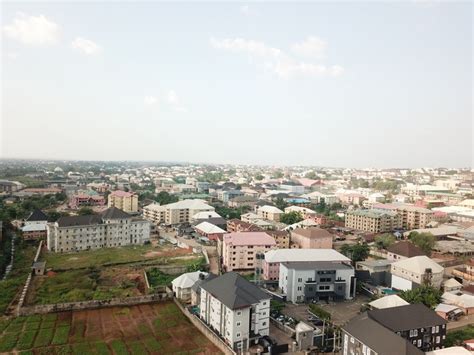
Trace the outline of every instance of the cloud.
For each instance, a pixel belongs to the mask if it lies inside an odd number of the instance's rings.
[[[152,96],[145,96],[144,101],[145,104],[148,105],[153,105],[157,103],[158,101],[158,99],[156,97]]]
[[[166,99],[169,104],[173,105],[177,105],[179,104],[179,100],[177,95],[175,91],[174,90],[170,90],[167,94],[167,95]]]
[[[249,6],[250,5],[242,5],[240,8],[240,13],[247,17],[250,17],[256,15],[257,13],[254,8]]]
[[[303,76],[315,77],[322,76],[340,76],[344,71],[344,67],[337,65],[326,65],[317,63],[302,61],[278,48],[266,45],[264,42],[239,38],[232,38],[222,39],[210,38],[210,44],[213,48],[239,54],[240,53],[245,54],[253,58],[257,58],[261,61],[260,65],[267,71],[274,73],[280,78],[289,79],[294,77]],[[319,57],[323,55],[326,47],[326,43],[316,37],[312,36],[301,42],[296,43],[291,46],[292,51],[304,56],[315,57]]]
[[[326,48],[327,46],[326,42],[319,38],[314,36],[308,36],[304,41],[293,44],[291,48],[292,52],[298,55],[307,57],[316,58],[320,58],[324,57]]]
[[[48,46],[53,45],[59,42],[60,34],[61,30],[59,25],[46,18],[44,15],[34,16],[27,15],[23,13],[17,13],[12,23],[4,26],[3,30],[7,38],[18,41],[24,44],[34,46]]]
[[[92,41],[81,37],[77,37],[71,44],[71,47],[87,55],[93,55],[98,53],[101,51],[101,47],[99,45]]]
[[[8,59],[14,60],[18,58],[18,53],[14,52],[8,52],[7,55]]]

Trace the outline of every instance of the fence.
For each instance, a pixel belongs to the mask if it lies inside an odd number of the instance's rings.
[[[279,322],[275,319],[271,317],[270,318],[270,322],[274,324],[277,328],[281,330],[291,337],[292,337],[296,334],[295,329],[292,328],[286,325]]]
[[[21,293],[17,307],[17,312],[19,315],[20,310],[23,306],[29,287],[31,283],[32,276],[32,272],[30,272]],[[33,262],[37,262],[39,258],[42,249],[43,241],[41,240],[38,246],[38,248]]]

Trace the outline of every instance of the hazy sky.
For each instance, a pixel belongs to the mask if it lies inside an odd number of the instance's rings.
[[[351,167],[472,166],[473,151],[472,96],[472,4],[423,1],[380,3],[369,2],[297,3],[106,3],[2,3],[2,157],[114,160],[147,160],[231,163],[345,166]]]

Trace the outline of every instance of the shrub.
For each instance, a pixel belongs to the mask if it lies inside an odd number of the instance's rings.
[[[323,320],[324,319],[329,321],[330,319],[331,321],[331,314],[317,305],[311,304],[310,306],[309,304],[310,311],[314,314],[319,318]]]

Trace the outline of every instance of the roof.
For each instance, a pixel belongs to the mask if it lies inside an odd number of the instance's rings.
[[[112,196],[121,197],[131,197],[137,194],[129,192],[128,192],[120,190],[114,190],[116,191],[112,191],[110,195]]]
[[[302,228],[298,228],[294,229],[291,233],[293,234],[297,234],[304,237],[311,239],[327,238],[331,238],[332,240],[332,235],[327,231],[323,229],[315,227],[313,228],[308,228],[304,229]]]
[[[394,217],[398,214],[398,213],[387,210],[374,209],[376,208],[368,210],[359,209],[355,210],[347,211],[346,215],[351,215],[362,216],[372,218],[380,218],[385,216]]]
[[[287,213],[293,211],[298,212],[311,213],[315,213],[315,211],[305,207],[295,206],[289,206],[284,209],[285,213]]]
[[[25,220],[29,222],[36,221],[47,221],[48,219],[48,218],[41,210],[37,209],[35,209],[29,216],[29,217]]]
[[[459,307],[447,304],[441,303],[435,308],[435,312],[439,312],[448,313],[456,310],[460,308]]]
[[[369,303],[370,306],[375,309],[382,309],[401,306],[407,305],[410,304],[397,295],[388,295],[381,298],[375,300]]]
[[[471,351],[463,347],[459,346],[452,346],[454,347],[450,347],[426,352],[426,355],[472,355]]]
[[[79,226],[94,225],[102,223],[102,219],[100,215],[83,215],[81,216],[68,216],[60,217],[57,222],[59,227],[68,227]]]
[[[192,219],[197,220],[202,219],[217,218],[221,218],[221,216],[217,213],[214,211],[202,211],[197,213],[192,216]]]
[[[200,274],[204,274],[204,276],[207,276],[207,272],[197,271],[193,272],[185,273],[179,276],[172,281],[173,288],[174,287],[187,288],[191,288],[200,277]]]
[[[423,256],[417,256],[402,260],[392,263],[392,267],[396,267],[419,274],[424,274],[427,268],[431,268],[433,273],[442,273],[445,269],[427,256],[421,255]]]
[[[408,305],[379,309],[368,311],[368,316],[380,324],[395,332],[421,328],[425,327],[438,325],[447,323],[448,322],[423,304],[410,304]]]
[[[206,201],[198,199],[185,199],[187,200],[182,200],[177,202],[165,205],[164,206],[169,209],[182,209],[201,210],[214,210],[214,207],[211,206],[206,203]]]
[[[448,288],[457,287],[462,287],[462,284],[455,279],[453,278],[451,278],[447,280],[443,283],[444,288],[445,287],[450,287]]]
[[[387,251],[397,255],[400,255],[408,258],[416,256],[425,255],[425,254],[420,248],[409,241],[400,241],[402,242],[395,243],[391,245],[387,248]]]
[[[298,261],[294,262],[283,262],[280,264],[289,269],[306,270],[336,270],[353,269],[353,267],[342,263],[327,261]]]
[[[226,231],[217,226],[206,221],[204,221],[194,227],[206,234],[225,233],[226,233]]]
[[[270,299],[271,296],[235,272],[229,272],[206,282],[201,285],[201,288],[208,292],[226,306],[232,310],[250,306],[266,299]]]
[[[266,205],[259,208],[259,211],[261,211],[269,213],[284,213],[283,211],[276,207],[274,206]]]
[[[225,244],[229,244],[234,246],[257,245],[276,245],[275,239],[266,233],[264,232],[235,232],[231,233],[223,235],[223,240]]]
[[[22,232],[29,232],[42,231],[46,231],[46,227],[47,223],[37,223],[33,224],[30,224],[26,225],[21,228]]]
[[[269,263],[290,262],[294,262],[301,261],[299,262],[310,261],[335,261],[339,262],[350,261],[350,259],[333,249],[277,249],[275,250],[271,250],[265,253],[265,261]]]
[[[462,294],[460,295],[449,292],[445,292],[442,296],[442,298],[445,303],[452,304],[456,305],[463,308],[470,308],[474,307],[474,296],[467,294]]]
[[[110,207],[102,212],[101,215],[103,219],[126,219],[131,217],[130,215],[122,210],[115,207]]]
[[[343,328],[343,330],[351,335],[378,354],[407,355],[422,355],[424,353],[406,340],[368,317],[368,313],[364,313],[350,320]]]

